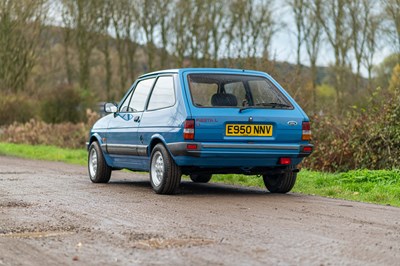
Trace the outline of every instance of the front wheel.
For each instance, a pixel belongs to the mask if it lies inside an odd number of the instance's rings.
[[[154,191],[158,194],[174,194],[180,183],[181,177],[181,171],[180,167],[176,164],[171,156],[165,147],[161,144],[157,144],[152,151],[151,155],[150,168],[150,180]]]
[[[88,161],[88,169],[90,180],[94,183],[106,183],[110,180],[111,174],[112,169],[107,164],[104,157],[98,142],[92,142],[89,148]]]
[[[295,166],[291,166],[286,169],[288,171],[286,172],[281,174],[263,175],[263,180],[266,187],[271,193],[286,193],[290,191],[293,187],[295,184],[297,176],[297,173],[293,172]]]

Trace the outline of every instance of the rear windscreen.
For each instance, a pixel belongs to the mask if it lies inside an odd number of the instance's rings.
[[[263,77],[246,75],[220,74],[189,74],[188,77],[190,90],[193,104],[198,107],[239,107],[270,108],[293,109],[293,107],[289,101],[271,81]]]

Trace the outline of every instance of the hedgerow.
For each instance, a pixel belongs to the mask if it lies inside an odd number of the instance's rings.
[[[400,168],[400,94],[398,91],[382,93],[378,90],[373,94],[366,107],[353,107],[353,109],[342,116],[329,115],[317,116],[312,117],[313,133],[315,150],[311,157],[306,159],[303,166],[310,169],[328,171],[345,171],[353,169],[365,168],[372,169],[387,169]]]
[[[0,140],[5,142],[38,145],[52,145],[65,148],[84,148],[88,137],[90,128],[99,117],[98,114],[88,109],[86,112],[86,121],[77,123],[66,122],[57,124],[46,123],[46,122],[36,119],[32,119],[25,123],[18,123],[16,122],[4,128],[2,133],[0,136]]]

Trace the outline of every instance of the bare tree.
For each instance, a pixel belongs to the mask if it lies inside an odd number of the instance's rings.
[[[351,92],[354,93],[359,89],[361,74],[360,72],[363,58],[365,58],[367,39],[369,34],[367,34],[371,18],[372,6],[372,2],[369,0],[354,0],[349,2],[349,8],[351,21],[352,39],[352,44],[355,60],[356,66],[355,89]]]
[[[249,11],[248,16],[249,20],[250,42],[248,47],[248,51],[247,55],[252,58],[255,58],[257,55],[261,55],[264,50],[270,48],[272,38],[276,31],[277,24],[272,13],[272,9],[271,9],[273,2],[272,0],[264,0],[259,2],[255,1],[251,3],[253,7]]]
[[[291,8],[292,12],[293,12],[296,29],[296,46],[297,64],[298,70],[300,70],[301,62],[301,49],[303,41],[306,36],[304,31],[304,21],[308,18],[305,13],[306,11],[306,6],[305,1],[307,0],[289,0],[288,3]]]
[[[146,43],[146,53],[148,60],[148,70],[151,71],[155,69],[154,61],[156,53],[155,34],[155,30],[159,22],[160,18],[158,11],[159,4],[159,0],[149,1],[151,0],[140,0],[138,3],[138,10],[139,8],[138,14],[140,22],[140,25],[144,31],[144,35]]]
[[[68,8],[63,8],[62,11],[62,21],[64,28],[63,33],[63,37],[64,59],[65,69],[66,71],[67,83],[72,86],[73,78],[73,67],[72,69],[70,50],[72,47],[72,40],[73,42],[75,32],[73,28],[74,26],[72,21],[72,17],[69,14]],[[64,2],[64,5],[72,4],[70,2]]]
[[[204,22],[204,12],[205,2],[200,0],[187,0],[190,4],[190,12],[188,12],[189,19],[186,26],[188,33],[187,37],[189,42],[189,52],[190,64],[197,67],[201,64],[200,61],[200,51],[203,44],[204,34],[209,34],[203,32]]]
[[[322,0],[306,0],[303,12],[304,17],[301,21],[302,25],[301,27],[304,32],[304,41],[309,59],[311,71],[312,88],[313,102],[313,112],[316,113],[317,97],[317,67],[316,62],[318,58],[319,53],[322,39],[322,30],[320,22],[318,18],[321,14]]]
[[[109,11],[113,9],[112,5],[115,2],[104,0],[99,1],[99,12],[100,22],[99,33],[101,40],[100,45],[100,49],[104,56],[104,66],[106,74],[105,80],[106,98],[111,100],[111,88],[112,72],[110,52],[110,41],[109,30],[111,23],[111,16]]]
[[[47,6],[45,4],[45,0],[32,1],[26,0],[16,1],[4,0],[0,2],[0,90],[7,92],[16,92],[24,90],[29,76],[35,63],[38,45],[41,41],[41,37],[42,25],[45,19]]]
[[[366,49],[364,54],[363,63],[367,70],[368,74],[368,80],[369,86],[371,86],[372,80],[372,72],[374,65],[374,56],[379,45],[378,41],[379,39],[379,35],[381,31],[381,17],[377,14],[371,14],[368,25],[366,33]]]
[[[95,0],[62,0],[66,14],[70,19],[69,24],[72,25],[76,33],[75,38],[75,42],[78,53],[79,61],[79,83],[82,89],[87,93],[89,89],[90,75],[90,57],[94,47],[95,47],[97,41],[96,37],[97,37],[96,33],[99,32],[98,26],[100,26],[99,21],[100,16],[98,6],[99,2]]]
[[[160,66],[162,68],[167,68],[168,66],[168,61],[167,63],[168,57],[168,44],[170,43],[169,36],[169,35],[171,31],[172,9],[171,1],[167,0],[159,0],[158,11],[159,9],[160,19],[159,23],[160,27],[161,45]]]
[[[399,62],[400,64],[400,0],[383,0],[384,4],[384,10],[386,15],[387,21],[389,24],[387,30],[389,37],[393,40],[395,47],[395,52],[398,53]]]
[[[217,1],[209,0],[208,4],[207,4],[210,8],[208,15],[208,20],[210,29],[212,46],[211,44],[210,49],[210,54],[212,55],[213,65],[214,67],[218,67],[219,55],[221,43],[225,35],[224,28],[225,23],[226,25],[226,19],[227,19],[225,14],[227,1],[223,0]]]
[[[172,23],[173,33],[172,38],[173,36],[173,45],[175,48],[174,54],[176,59],[176,63],[178,67],[184,66],[185,56],[187,56],[190,39],[189,34],[187,30],[187,26],[190,22],[190,18],[188,10],[191,10],[192,5],[190,1],[184,0],[177,0],[174,4],[173,9],[175,10],[173,19]]]
[[[229,11],[229,15],[227,31],[228,56],[238,58],[239,67],[244,67],[243,57],[249,59],[255,59],[256,56],[267,55],[271,43],[272,37],[276,31],[276,22],[273,18],[271,9],[273,1],[264,0],[262,1],[256,1],[252,0],[248,1],[242,0],[237,0],[232,2]],[[255,60],[252,60],[251,65],[255,65]]]
[[[351,46],[351,29],[349,19],[349,0],[331,0],[328,5],[322,5],[321,11],[318,18],[323,28],[329,42],[334,52],[335,61],[333,70],[335,74],[334,85],[336,92],[336,105],[339,111],[340,110],[345,87],[346,87],[345,81],[345,77],[347,74],[348,53]]]
[[[137,8],[138,2],[134,0],[121,0],[113,3],[111,13],[113,29],[115,33],[116,43],[116,47],[118,55],[118,72],[120,84],[120,94],[124,93],[126,89],[128,75],[133,81],[135,72],[135,57],[137,46],[137,35],[139,30],[138,19],[138,12]]]

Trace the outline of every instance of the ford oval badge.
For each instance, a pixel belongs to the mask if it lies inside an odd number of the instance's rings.
[[[297,122],[295,121],[289,121],[286,123],[290,126],[293,126],[297,125]]]

